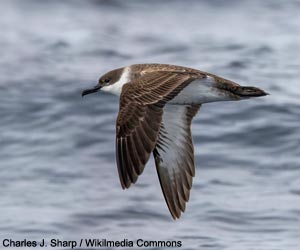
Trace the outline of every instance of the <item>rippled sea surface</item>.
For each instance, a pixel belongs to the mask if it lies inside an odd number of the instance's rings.
[[[0,118],[0,241],[5,238],[37,240],[57,238],[67,240],[78,240],[82,238],[105,238],[109,240],[135,239],[154,240],[181,240],[183,249],[273,250],[300,249],[300,12],[299,1],[260,0],[248,1],[208,1],[22,1],[6,0],[0,2]],[[217,74],[245,85],[253,85],[270,92],[270,96],[239,102],[215,103],[203,105],[192,126],[196,161],[196,175],[187,209],[180,220],[173,221],[164,202],[153,161],[149,162],[137,184],[125,191],[121,190],[114,157],[115,121],[118,110],[118,98],[105,93],[98,93],[82,99],[80,95],[82,89],[93,86],[100,75],[111,69],[135,63],[169,63],[192,67]]]

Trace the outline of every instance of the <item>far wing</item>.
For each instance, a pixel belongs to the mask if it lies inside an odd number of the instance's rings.
[[[190,126],[193,118],[199,110],[200,105],[188,105],[184,106],[180,105],[173,105],[167,104],[164,109],[161,127],[156,145],[153,153],[162,190],[167,204],[171,214],[174,219],[179,218],[181,214],[185,210],[186,202],[189,200],[190,190],[192,186],[192,178],[195,174],[194,159],[194,151],[191,134]]]

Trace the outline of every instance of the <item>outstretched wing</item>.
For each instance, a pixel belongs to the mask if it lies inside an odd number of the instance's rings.
[[[167,204],[171,214],[174,219],[179,218],[181,213],[185,211],[186,202],[189,200],[190,190],[192,186],[192,178],[195,174],[194,159],[194,152],[190,128],[192,120],[200,108],[200,105],[188,105],[184,106],[180,105],[173,105],[167,104],[164,108],[164,112],[162,118],[161,128],[159,132],[159,137],[153,153],[162,190]]]
[[[120,105],[116,125],[116,156],[119,175],[122,188],[128,188],[131,183],[135,183],[138,177],[143,171],[144,167],[148,160],[152,151],[154,150],[156,144],[162,118],[163,108],[166,103],[173,98],[188,84],[193,80],[188,73],[161,72],[157,71],[146,74],[132,82],[128,83],[123,86],[122,92],[120,98]]]

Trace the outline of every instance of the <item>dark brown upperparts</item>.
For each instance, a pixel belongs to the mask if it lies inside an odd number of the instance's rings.
[[[139,74],[139,76],[144,75],[148,73],[159,71],[162,72],[166,71],[167,72],[181,73],[185,73],[193,75],[198,75],[204,77],[202,76],[207,75],[207,73],[194,69],[186,67],[174,65],[164,64],[135,64],[130,66],[132,73],[132,75],[137,74]]]

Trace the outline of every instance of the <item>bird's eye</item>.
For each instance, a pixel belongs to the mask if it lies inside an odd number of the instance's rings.
[[[104,79],[105,84],[106,83],[109,83],[110,80],[108,79]]]

